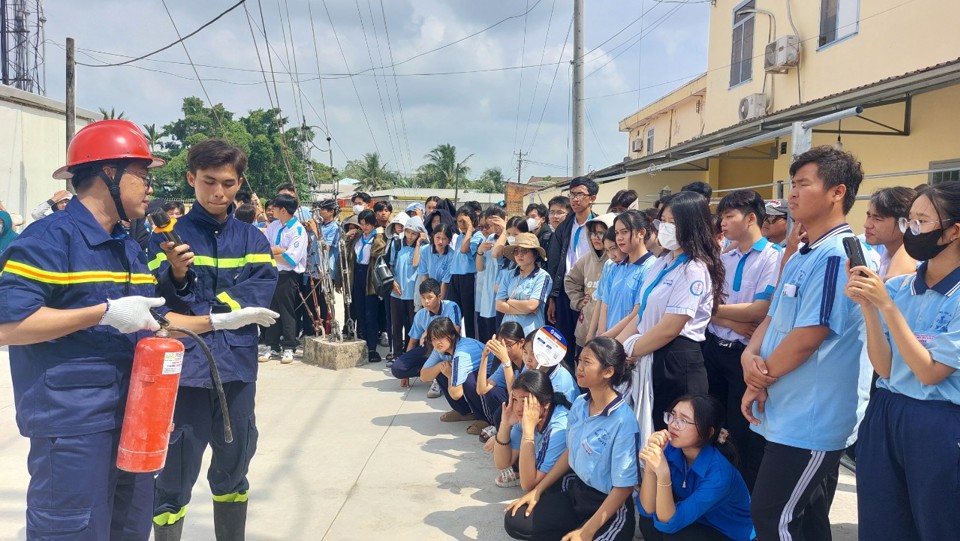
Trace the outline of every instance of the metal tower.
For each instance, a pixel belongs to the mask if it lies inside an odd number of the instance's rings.
[[[45,20],[42,0],[0,0],[0,82],[30,92],[45,94],[45,79],[44,67],[45,46],[44,26]]]

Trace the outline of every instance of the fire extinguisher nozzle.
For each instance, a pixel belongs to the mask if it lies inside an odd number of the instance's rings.
[[[211,351],[203,339],[195,333],[189,330],[177,327],[170,327],[170,331],[175,332],[181,332],[193,338],[203,351],[208,361],[212,382],[217,393],[220,405],[224,428],[224,439],[225,443],[233,443],[233,437],[228,406],[223,387],[215,360]]]

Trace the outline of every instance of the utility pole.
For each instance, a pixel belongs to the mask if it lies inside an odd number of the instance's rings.
[[[75,134],[76,104],[75,99],[75,75],[76,67],[75,62],[74,39],[69,37],[66,40],[66,97],[65,101],[66,131],[66,148],[68,148]],[[72,184],[70,181],[66,181],[67,189],[71,188]]]
[[[459,208],[459,195],[460,173],[460,168],[465,162],[471,158],[475,154],[470,154],[460,162],[455,164],[455,207]]]
[[[522,164],[524,153],[520,150],[517,155],[518,155],[517,176],[517,183],[521,183],[521,176]]]
[[[572,98],[573,108],[572,120],[573,162],[573,177],[584,175],[584,120],[585,116],[583,83],[584,79],[584,34],[584,0],[574,0],[574,33],[573,66]]]
[[[9,86],[9,67],[8,54],[7,31],[7,0],[0,0],[0,63],[2,63],[2,83]]]

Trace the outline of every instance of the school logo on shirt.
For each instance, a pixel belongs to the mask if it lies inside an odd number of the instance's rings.
[[[609,442],[609,434],[605,429],[601,428],[595,431],[583,439],[581,444],[583,449],[589,455],[602,452]]]
[[[937,314],[935,321],[935,330],[938,332],[946,332],[948,328],[949,323],[951,319],[951,314],[947,312],[942,311]]]
[[[698,280],[691,283],[689,290],[692,295],[697,296],[701,296],[704,292],[705,288],[705,284],[703,280]]]
[[[919,334],[915,333],[915,336],[920,343],[925,347],[931,342],[933,341],[934,337],[932,334]]]

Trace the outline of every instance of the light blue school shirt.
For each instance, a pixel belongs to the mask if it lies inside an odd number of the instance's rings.
[[[564,405],[555,404],[551,410],[550,414],[544,425],[544,431],[534,430],[534,441],[535,465],[538,472],[548,473],[567,448],[567,431],[569,411]],[[518,423],[511,427],[510,440],[512,449],[519,450],[522,442],[522,425]]]
[[[769,387],[765,413],[753,412],[762,423],[750,428],[771,442],[808,450],[829,451],[844,449],[856,441],[856,429],[862,417],[862,399],[867,395],[860,369],[867,368],[860,362],[861,351],[865,346],[865,328],[861,310],[843,293],[847,280],[845,269],[846,256],[841,239],[854,236],[847,224],[841,224],[811,244],[803,246],[786,264],[769,311],[771,320],[761,345],[760,356],[766,360],[792,330],[800,327],[825,326],[831,329],[826,339],[808,359]],[[874,259],[869,262],[874,270],[878,266]]]
[[[413,300],[417,273],[412,264],[415,248],[404,244],[396,255],[393,263],[394,280],[401,289],[401,293],[398,297],[395,292],[391,291],[391,297],[403,300]]]
[[[639,441],[639,426],[632,410],[620,394],[598,414],[591,416],[589,412],[590,396],[587,392],[580,396],[572,406],[568,418],[567,436],[568,460],[572,469],[585,484],[605,494],[609,494],[614,487],[633,487],[639,484],[638,465]]]
[[[441,283],[450,283],[451,268],[453,260],[453,254],[452,247],[448,246],[445,254],[436,253],[431,243],[421,247],[420,261],[417,270],[420,275],[425,275],[436,280]]]
[[[507,291],[508,282],[512,279],[512,275],[516,267],[509,259],[501,258],[500,260],[501,264],[497,276],[497,282],[496,289],[493,300],[496,301],[496,295],[501,291]],[[495,308],[495,302],[494,303],[494,310]]]
[[[464,234],[461,233],[454,236],[454,240],[449,247],[454,250],[453,261],[451,267],[451,275],[462,275],[473,274],[477,273],[475,256],[476,257],[479,244],[484,241],[483,235],[479,231],[474,231],[470,238],[469,245],[469,253],[465,254],[461,252],[461,246]]]
[[[921,383],[907,365],[891,337],[884,320],[884,328],[892,353],[890,377],[877,379],[877,386],[918,400],[945,401],[960,405],[960,297],[957,293],[960,288],[960,267],[954,270],[938,283],[929,288],[924,279],[927,267],[924,261],[915,275],[904,275],[891,278],[886,284],[888,292],[916,337],[930,352],[935,361],[956,370],[936,385],[926,385]]]
[[[525,335],[544,326],[546,305],[552,286],[552,278],[544,269],[537,267],[526,277],[521,276],[519,267],[509,272],[509,276],[501,289],[497,291],[496,300],[512,299],[517,300],[530,300],[535,299],[541,301],[538,307],[532,314],[505,314],[502,323],[513,321],[523,326]]]
[[[435,314],[431,312],[425,307],[420,309],[415,315],[407,337],[416,340],[420,340],[430,323],[437,318],[445,317],[450,319],[455,326],[459,326],[462,318],[461,312],[459,307],[455,302],[447,300],[442,300],[440,314]]]
[[[627,259],[615,265],[612,271],[613,278],[610,289],[605,287],[603,301],[607,306],[607,325],[608,329],[626,317],[640,301],[641,284],[648,270],[658,259],[649,252],[631,264]]]
[[[676,500],[676,512],[668,522],[662,522],[653,514],[647,513],[641,505],[637,505],[639,515],[654,519],[654,525],[657,530],[666,534],[675,534],[695,523],[703,524],[718,531],[729,539],[736,541],[749,541],[754,539],[755,534],[750,513],[750,495],[742,476],[714,445],[707,445],[700,452],[692,464],[688,468],[683,451],[668,444],[663,453],[669,465],[673,493]]]
[[[452,361],[452,373],[451,382],[453,386],[461,386],[470,374],[478,371],[484,344],[471,338],[464,337],[459,339],[452,355],[442,354],[435,349],[424,364],[423,368],[433,367],[443,361]]]
[[[475,302],[476,310],[480,317],[487,318],[492,318],[496,316],[496,289],[500,266],[500,260],[494,257],[492,248],[483,253],[484,270],[477,272],[475,287]],[[491,235],[485,240],[490,241],[496,241],[496,235]]]
[[[341,227],[335,219],[327,224],[320,224],[320,230],[325,242],[331,248],[329,249],[331,270],[338,274],[339,270],[339,243],[341,236]]]
[[[488,382],[492,383],[497,386],[502,387],[509,392],[509,389],[507,389],[505,373],[503,368],[503,364],[491,353],[489,362],[495,362],[499,364],[495,371],[488,378]],[[525,370],[525,365],[521,364],[519,368],[514,365],[514,379]]]
[[[749,250],[743,252],[738,248],[721,254],[721,261],[724,266],[724,282],[725,304],[750,304],[758,300],[770,301],[776,288],[779,274],[779,266],[782,249],[762,236]],[[749,342],[747,338],[726,327],[718,326],[711,322],[708,326],[708,330],[720,339],[731,341],[738,341],[745,345]]]
[[[563,365],[558,365],[551,368],[548,373],[554,392],[558,392],[563,394],[572,405],[581,394],[580,388],[576,383],[574,376]]]

